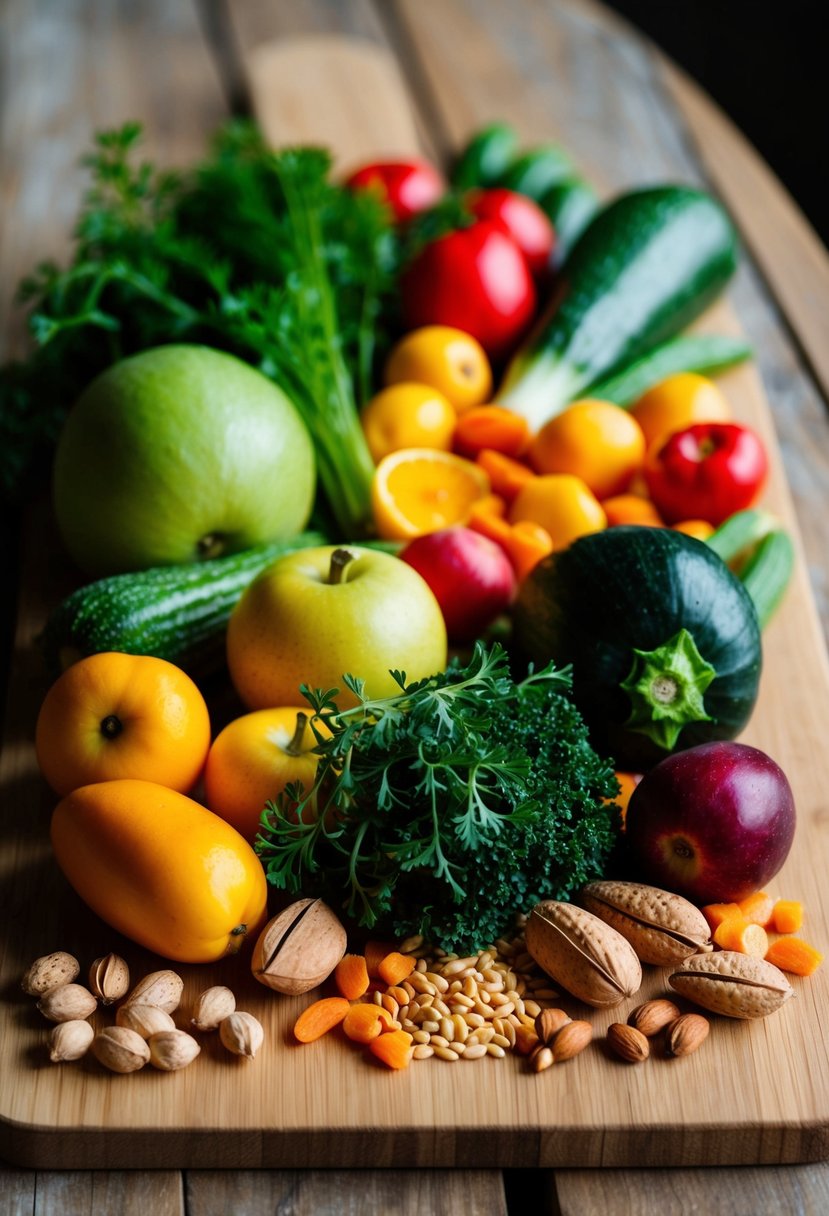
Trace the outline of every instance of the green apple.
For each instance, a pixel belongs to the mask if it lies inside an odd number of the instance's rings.
[[[59,530],[70,555],[85,572],[98,575],[204,559],[294,535],[305,526],[313,504],[315,465],[310,437],[295,407],[279,388],[258,371],[233,356],[203,346],[171,345],[150,349],[111,366],[94,380],[70,411],[58,443],[54,469],[53,496]]]
[[[409,683],[443,670],[447,662],[447,637],[441,609],[424,579],[410,566],[386,552],[364,548],[326,546],[286,555],[256,578],[245,591],[230,618],[227,637],[227,659],[232,680],[243,701],[252,709],[301,703],[299,685],[325,689],[340,688],[337,704],[343,709],[357,701],[345,688],[342,677],[347,673],[365,680],[368,695],[382,698],[400,690],[389,673],[394,669],[405,671]]]

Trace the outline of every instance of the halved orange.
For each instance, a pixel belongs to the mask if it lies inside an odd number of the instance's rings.
[[[424,448],[409,448],[390,453],[377,466],[372,485],[372,505],[375,525],[380,536],[385,539],[408,539],[467,521],[472,505],[490,492],[490,481],[485,471],[474,463],[449,452]]]

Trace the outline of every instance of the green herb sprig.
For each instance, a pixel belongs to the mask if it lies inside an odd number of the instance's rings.
[[[308,791],[293,785],[266,807],[256,846],[270,881],[280,889],[319,895],[365,927],[379,925],[401,935],[420,932],[442,947],[466,949],[491,941],[507,928],[515,914],[542,898],[564,898],[584,882],[600,874],[615,839],[618,809],[604,801],[618,791],[612,768],[591,750],[583,723],[568,696],[569,673],[549,667],[515,682],[502,647],[477,644],[470,662],[410,685],[401,671],[392,674],[401,692],[385,699],[368,698],[362,681],[346,675],[344,683],[358,701],[355,707],[338,711],[334,690],[302,690],[310,705],[320,761],[314,786]]]

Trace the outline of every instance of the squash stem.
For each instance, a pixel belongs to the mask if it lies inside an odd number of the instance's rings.
[[[691,634],[684,627],[674,637],[651,651],[634,650],[634,660],[630,672],[620,686],[630,697],[631,713],[626,725],[635,732],[644,734],[668,752],[673,749],[684,726],[691,722],[711,720],[704,706],[703,694],[716,675],[715,668],[701,656]]]

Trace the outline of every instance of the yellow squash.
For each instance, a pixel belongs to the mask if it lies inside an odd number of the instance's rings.
[[[254,934],[264,919],[268,887],[261,864],[248,842],[229,824],[186,796],[151,782],[123,779],[83,786],[69,794],[55,808],[51,829],[52,843],[58,863],[72,886],[93,911],[119,932],[168,959],[181,962],[211,962],[237,950],[247,934]]]

